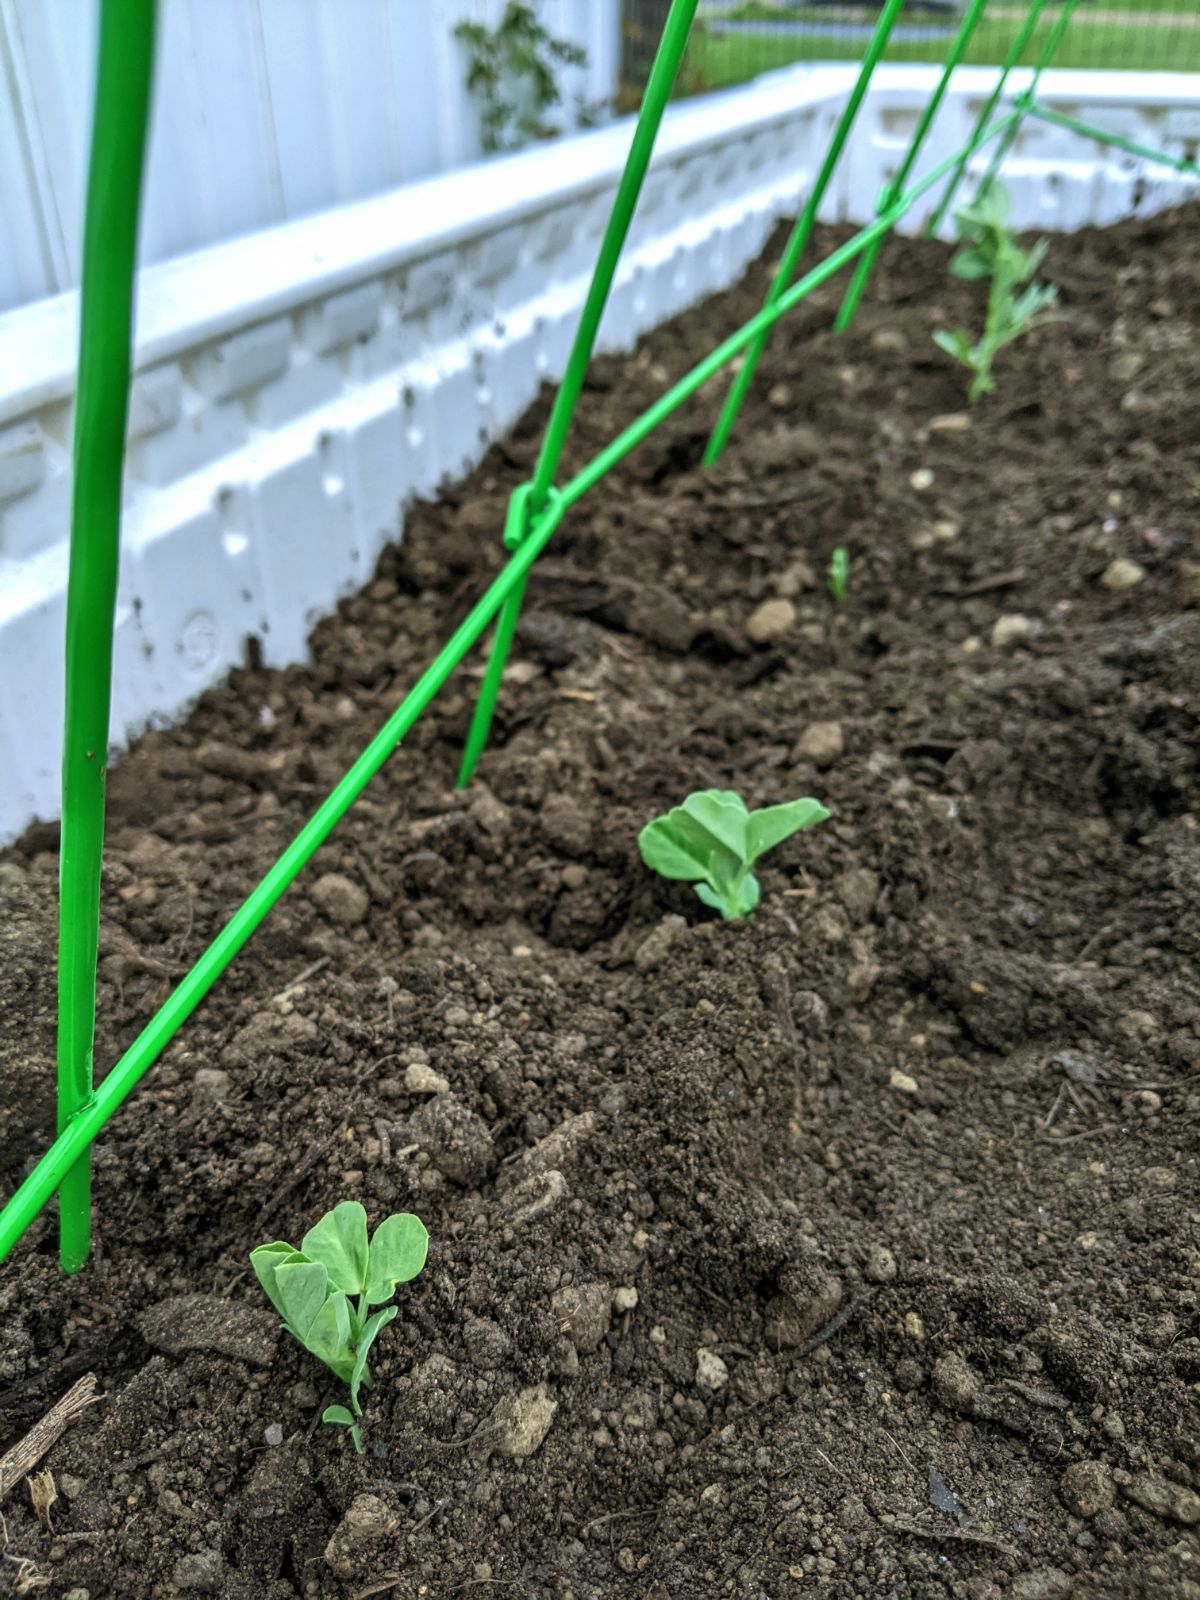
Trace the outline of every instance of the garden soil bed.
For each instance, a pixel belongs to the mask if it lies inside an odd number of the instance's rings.
[[[932,330],[978,317],[979,287],[950,281],[939,245],[890,243],[853,334],[832,336],[833,286],[782,324],[725,463],[697,469],[719,386],[666,426],[570,515],[534,576],[492,744],[469,791],[453,785],[479,668],[461,673],[105,1133],[96,1152],[97,1253],[81,1277],[64,1280],[44,1217],[0,1272],[0,1448],[13,1443],[85,1371],[105,1395],[49,1455],[58,1497],[40,1528],[23,1483],[8,1495],[0,1593],[109,1596],[518,1596],[549,1600],[959,1596],[972,1600],[1200,1596],[1198,1187],[1200,876],[1196,815],[1200,608],[1200,210],[1053,241],[1043,274],[1059,285],[1065,318],[1003,354],[997,394],[966,415],[961,374],[931,345]],[[316,629],[310,668],[239,671],[176,731],[151,734],[112,772],[96,1060],[110,1064],[396,703],[496,566],[506,496],[529,472],[546,411],[544,398],[462,487],[415,511],[369,587]],[[363,1456],[317,1418],[335,1388],[271,1317],[246,1263],[251,1246],[304,1229],[343,1197],[426,1219],[432,1255],[378,1344]],[[43,1145],[52,1116],[54,829],[37,826],[0,861],[0,1181],[10,1190]],[[702,786],[735,787],[754,805],[815,793],[834,815],[767,859],[755,920],[727,925],[639,863],[635,837],[646,819]],[[738,287],[594,369],[570,449],[577,465],[760,301],[767,265]],[[855,559],[845,603],[829,601],[822,574],[836,545]]]

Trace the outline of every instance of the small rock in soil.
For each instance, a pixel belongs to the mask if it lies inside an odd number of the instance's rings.
[[[674,914],[664,917],[639,946],[634,956],[634,965],[640,971],[647,971],[661,963],[671,948],[687,930],[688,926],[686,919],[679,915]]]
[[[193,1351],[208,1351],[259,1366],[268,1366],[274,1358],[277,1346],[278,1323],[274,1314],[268,1310],[206,1294],[193,1294],[174,1297],[151,1307],[142,1313],[138,1324],[143,1336],[152,1347],[172,1355]]]
[[[524,1459],[536,1452],[546,1437],[556,1413],[558,1404],[544,1383],[501,1401],[493,1413],[488,1434],[493,1448],[514,1459]]]
[[[412,1062],[405,1069],[404,1084],[407,1091],[414,1094],[435,1095],[445,1094],[449,1091],[450,1085],[448,1080],[425,1063]]]
[[[802,560],[795,560],[773,582],[773,587],[779,596],[786,599],[794,599],[801,591],[814,590],[817,586],[817,578],[811,566]]]
[[[949,1409],[959,1412],[969,1411],[980,1388],[979,1379],[962,1357],[956,1353],[949,1352],[938,1359],[933,1369],[933,1385],[938,1400]]]
[[[712,1392],[718,1391],[729,1382],[729,1370],[724,1360],[712,1350],[702,1347],[697,1350],[695,1380],[699,1387]]]
[[[880,1284],[893,1282],[896,1278],[898,1270],[895,1258],[891,1250],[882,1245],[876,1244],[871,1247],[865,1269],[865,1275],[869,1281]]]
[[[399,1525],[398,1520],[384,1501],[375,1495],[361,1494],[356,1496],[325,1547],[325,1560],[333,1571],[343,1577],[353,1576],[358,1562],[368,1546],[395,1533]]]
[[[790,632],[796,622],[796,609],[790,600],[783,598],[766,600],[752,612],[745,625],[746,634],[754,644],[767,644],[779,641]]]
[[[999,617],[994,623],[991,634],[991,642],[994,647],[1006,648],[1029,638],[1037,631],[1037,625],[1032,619],[1020,614],[1007,614]]]
[[[1119,592],[1133,587],[1143,581],[1146,575],[1145,569],[1136,562],[1125,558],[1116,558],[1107,567],[1099,580],[1103,586],[1111,591]]]
[[[552,1300],[552,1309],[560,1329],[572,1342],[580,1354],[594,1351],[608,1330],[610,1319],[610,1308],[613,1299],[611,1287],[605,1282],[594,1281],[565,1287],[556,1292]]]
[[[1059,1600],[1071,1593],[1073,1580],[1069,1574],[1058,1568],[1043,1568],[1018,1575],[1012,1582],[1009,1591],[1012,1600]]]
[[[484,1121],[450,1094],[441,1094],[418,1109],[408,1123],[413,1139],[428,1155],[433,1166],[446,1177],[465,1187],[476,1187],[490,1172],[494,1155],[491,1135]]]
[[[1146,1510],[1162,1518],[1190,1526],[1200,1522],[1200,1494],[1179,1484],[1145,1473],[1131,1475],[1123,1472],[1113,1473],[1124,1494]]]
[[[230,1077],[228,1073],[218,1068],[201,1068],[193,1075],[194,1097],[199,1104],[217,1104],[227,1099],[230,1086]]]
[[[628,1286],[620,1286],[613,1292],[613,1304],[615,1309],[619,1314],[634,1310],[638,1303],[639,1296],[636,1287]]]
[[[919,1085],[916,1079],[909,1074],[898,1068],[893,1068],[889,1075],[889,1086],[896,1091],[909,1095],[916,1095],[919,1091]]]
[[[1073,1464],[1064,1471],[1060,1491],[1064,1505],[1075,1515],[1089,1519],[1113,1505],[1115,1498],[1115,1485],[1110,1470],[1104,1462],[1097,1460],[1085,1460]]]
[[[479,1370],[492,1370],[504,1366],[512,1352],[512,1340],[506,1331],[488,1318],[471,1318],[464,1327],[464,1341],[470,1361]]]
[[[183,1556],[175,1565],[172,1576],[173,1585],[181,1591],[205,1594],[218,1594],[222,1591],[224,1575],[224,1561],[219,1551],[206,1550]]]
[[[839,722],[818,722],[809,725],[801,737],[795,749],[793,760],[809,760],[821,768],[832,766],[844,753],[844,739],[842,727]]]
[[[369,903],[367,892],[363,887],[340,873],[327,873],[318,878],[311,888],[311,897],[321,910],[333,921],[344,926],[352,926],[363,921],[367,914]]]

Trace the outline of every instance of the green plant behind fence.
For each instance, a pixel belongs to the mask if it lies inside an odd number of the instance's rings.
[[[1004,150],[1024,117],[1034,116],[1192,174],[1195,163],[1161,155],[1039,106],[1030,89],[997,116],[990,101],[968,142],[911,184],[892,183],[874,220],[791,283],[816,206],[803,212],[763,308],[681,378],[560,488],[554,481],[600,321],[662,116],[686,50],[698,0],[671,0],[613,210],[533,478],[512,496],[504,532],[509,559],[386,723],[103,1080],[92,1088],[91,1053],[113,595],[119,539],[121,449],[129,379],[133,254],[156,0],[102,0],[100,51],[82,283],[82,322],[67,639],[68,685],[64,739],[63,844],[60,893],[59,1132],[51,1146],[0,1212],[0,1261],[5,1257],[57,1190],[60,1195],[60,1249],[64,1268],[77,1271],[86,1257],[91,1226],[86,1164],[92,1142],[490,626],[497,627],[461,774],[465,782],[485,743],[508,649],[530,571],[569,510],[667,418],[739,355],[760,354],[774,324],[851,262],[860,264],[838,324],[848,326],[880,246],[901,218],[948,179],[951,192],[976,152],[991,144]],[[885,7],[818,181],[827,183],[899,8],[899,0]],[[953,60],[964,54],[983,9],[976,0],[959,28],[933,99],[941,100]],[[899,170],[909,175],[933,119],[923,115]],[[1069,0],[1039,55],[1038,70],[1046,64],[1067,23]],[[750,380],[731,393],[719,424],[728,434]],[[75,762],[83,762],[84,783],[71,781]],[[1025,15],[1026,40],[1037,19]]]

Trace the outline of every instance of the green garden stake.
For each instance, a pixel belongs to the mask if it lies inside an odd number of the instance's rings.
[[[950,80],[983,13],[987,0],[972,0],[949,52],[940,79],[919,120],[904,158],[895,176],[883,190],[878,208],[881,213],[889,209],[902,192],[947,90]],[[882,245],[882,238],[861,256],[834,323],[835,332],[843,332],[849,327],[872,271]]]
[[[906,0],[887,0],[867,49],[858,78],[840,118],[813,187],[789,238],[764,301],[765,306],[773,304],[792,280],[813,228],[820,205],[849,135],[877,64],[885,50],[893,25]],[[704,453],[703,463],[710,466],[721,455],[751,384],[768,339],[765,333],[747,352],[742,366],[735,376]]]
[[[1024,113],[1033,103],[1042,74],[1056,52],[1072,16],[1077,0],[1064,0],[1060,15],[1051,29],[1035,64],[1029,86],[1016,100],[1016,107]],[[986,173],[977,191],[980,195],[994,182],[1019,132],[1021,117],[1011,125],[994,151]]]
[[[545,508],[572,421],[623,246],[630,227],[660,125],[687,43],[699,0],[673,0],[642,100],[629,152],[614,200],[564,374],[554,401],[528,495],[521,500],[523,523],[515,524],[511,505],[506,524],[506,545],[510,537],[519,542]],[[499,688],[520,611],[524,591],[511,594],[495,632],[489,660],[467,739],[457,781],[459,788],[467,785],[487,741]]]
[[[935,238],[949,209],[975,148],[975,142],[982,131],[989,123],[1002,95],[1011,71],[1019,62],[1038,22],[1045,0],[1032,0],[1029,10],[1003,61],[996,83],[991,93],[980,110],[970,140],[952,174],[937,207],[926,228],[926,237]]]
[[[57,1072],[57,1123],[60,1135],[92,1097],[99,908],[114,622],[119,556],[123,458],[131,361],[133,290],[139,209],[154,49],[155,0],[103,0],[100,11],[97,74],[83,247],[79,370],[73,446],[73,480],[67,602],[59,921]],[[60,1182],[60,1259],[66,1272],[78,1271],[88,1259],[91,1238],[90,1153],[86,1148]]]
[[[1111,133],[1079,120],[1054,111],[1035,101],[1025,105],[1025,115],[1093,140],[1102,145],[1107,145],[1151,162],[1168,166],[1185,175],[1200,176],[1200,164],[1185,157],[1175,157],[1139,144],[1115,133]]]

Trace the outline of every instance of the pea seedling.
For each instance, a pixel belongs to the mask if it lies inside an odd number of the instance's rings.
[[[955,219],[962,245],[948,264],[952,275],[965,280],[990,279],[984,335],[975,343],[966,330],[938,330],[933,334],[934,342],[973,374],[966,394],[971,405],[996,388],[991,366],[999,350],[1033,328],[1057,319],[1045,310],[1056,298],[1057,288],[1031,281],[1046,252],[1046,240],[1041,240],[1026,252],[1019,247],[1008,224],[1009,196],[1003,185],[993,182],[970,205],[956,212]]]
[[[357,1452],[364,1450],[357,1419],[362,1415],[358,1399],[360,1386],[371,1386],[367,1355],[379,1331],[399,1313],[395,1304],[368,1315],[369,1308],[390,1299],[398,1284],[412,1280],[424,1267],[429,1235],[420,1219],[409,1213],[393,1214],[379,1224],[368,1244],[366,1212],[360,1202],[344,1201],[327,1214],[304,1236],[299,1250],[282,1241],[261,1246],[250,1253],[250,1261],[262,1287],[290,1334],[349,1386],[350,1407],[332,1404],[323,1412],[323,1422],[348,1427]]]
[[[760,902],[760,884],[751,869],[757,858],[795,833],[825,820],[830,814],[816,799],[806,798],[750,812],[735,791],[710,790],[691,793],[681,805],[649,823],[639,834],[639,848],[644,864],[666,878],[693,882],[700,901],[718,910],[727,921],[748,916]]]
[[[847,589],[852,566],[848,551],[845,547],[838,547],[833,551],[827,574],[827,578],[829,593],[835,602],[841,602]]]

